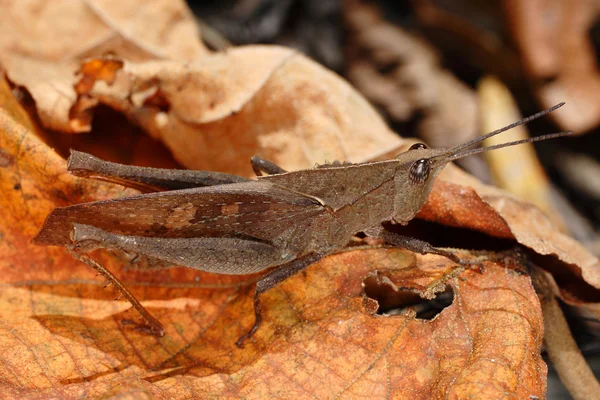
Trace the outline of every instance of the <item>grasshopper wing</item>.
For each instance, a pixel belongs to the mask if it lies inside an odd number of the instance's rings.
[[[246,182],[146,194],[118,199],[86,203],[55,209],[47,218],[41,230],[34,239],[34,243],[40,245],[66,245],[71,243],[70,237],[75,223],[93,226],[112,233],[136,236],[174,238],[205,237],[232,237],[271,242],[290,229],[299,221],[305,221],[324,212],[324,207],[310,197],[284,189],[267,181],[250,181]]]

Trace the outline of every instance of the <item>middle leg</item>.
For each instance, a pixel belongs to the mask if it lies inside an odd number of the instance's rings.
[[[253,170],[257,177],[262,176],[264,173],[268,175],[272,175],[286,173],[287,171],[278,165],[271,161],[265,159],[256,155],[251,158],[251,163]]]
[[[275,269],[261,278],[257,283],[254,295],[254,304],[255,322],[249,331],[240,337],[236,343],[237,347],[242,348],[244,341],[252,337],[262,323],[262,319],[260,299],[260,295],[290,277],[312,264],[318,261],[326,255],[313,253],[306,256],[293,260],[286,264],[280,266]]]

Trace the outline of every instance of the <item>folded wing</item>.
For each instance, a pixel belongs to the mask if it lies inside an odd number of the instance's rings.
[[[154,193],[119,199],[86,203],[55,209],[47,218],[41,230],[34,240],[34,244],[47,245],[63,245],[71,243],[70,236],[75,223],[94,226],[109,232],[125,235],[172,238],[205,237],[229,237],[251,239],[268,242],[292,228],[298,219],[303,221],[324,212],[324,208],[317,202],[309,197],[285,189],[266,181],[250,181],[239,183]]]

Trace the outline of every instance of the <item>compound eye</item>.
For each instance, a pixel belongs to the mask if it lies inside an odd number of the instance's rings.
[[[427,179],[429,175],[430,171],[430,161],[427,159],[419,159],[412,164],[409,171],[409,179],[411,183],[416,184],[420,184],[424,183]]]
[[[421,143],[414,143],[409,149],[409,150],[422,149],[427,149],[427,146],[425,144]]]

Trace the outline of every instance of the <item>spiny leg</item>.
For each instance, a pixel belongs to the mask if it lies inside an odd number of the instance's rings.
[[[164,328],[160,322],[150,314],[130,291],[121,283],[119,279],[115,276],[107,269],[88,256],[79,252],[75,246],[67,247],[73,257],[83,262],[93,268],[99,273],[123,295],[140,314],[146,322],[146,325],[142,325],[136,324],[129,320],[123,320],[121,324],[131,324],[135,325],[137,330],[157,336],[164,337]]]
[[[68,171],[78,176],[98,179],[120,184],[128,187],[135,188],[143,192],[150,192],[166,190],[173,190],[234,183],[249,181],[247,178],[219,172],[176,169],[163,169],[125,165],[102,160],[89,154],[72,150],[68,162]]]
[[[236,343],[237,347],[241,348],[244,341],[252,337],[262,323],[261,307],[260,300],[260,295],[264,292],[270,289],[312,264],[316,262],[325,256],[324,254],[319,254],[313,253],[306,256],[299,258],[277,267],[277,268],[264,276],[258,281],[255,290],[253,303],[254,303],[255,322],[249,331],[238,339]]]
[[[265,159],[256,155],[251,158],[251,163],[254,173],[258,176],[262,176],[264,173],[268,175],[272,175],[286,173],[287,171],[278,165],[271,161]]]

